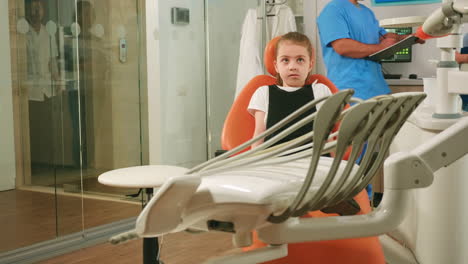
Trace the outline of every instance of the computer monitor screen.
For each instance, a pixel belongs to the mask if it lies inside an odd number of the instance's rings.
[[[390,58],[381,60],[383,62],[411,62],[412,56],[412,50],[411,46],[407,48],[405,48],[397,52],[391,57]],[[398,34],[402,35],[411,34],[412,32],[412,28],[410,27],[407,27],[403,28],[386,28],[387,32],[397,33]]]
[[[372,5],[376,6],[393,5],[401,5],[420,4],[439,3],[443,2],[441,1],[443,0],[372,0]]]

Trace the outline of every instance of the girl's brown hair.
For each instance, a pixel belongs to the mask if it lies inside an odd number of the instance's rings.
[[[307,36],[301,33],[297,32],[290,32],[286,34],[281,36],[276,45],[276,54],[278,54],[278,52],[280,45],[284,42],[291,42],[291,43],[305,47],[309,55],[311,60],[313,60],[315,55],[315,52],[310,40]],[[283,85],[283,81],[280,76],[277,72],[276,77],[278,81],[278,85],[282,86]]]

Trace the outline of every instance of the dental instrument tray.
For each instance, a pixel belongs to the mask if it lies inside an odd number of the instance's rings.
[[[384,60],[390,58],[395,54],[403,49],[407,48],[411,46],[416,43],[418,39],[417,37],[413,35],[409,35],[409,36],[398,42],[388,47],[370,55],[366,58],[370,60],[380,62],[378,61]]]

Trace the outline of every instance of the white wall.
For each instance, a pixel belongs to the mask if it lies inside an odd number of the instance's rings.
[[[247,11],[250,8],[256,7],[256,1],[250,0],[207,0],[207,24],[208,80],[207,84],[208,96],[208,127],[210,135],[209,144],[209,155],[213,156],[215,151],[221,149],[221,134],[225,118],[233,102],[235,93],[236,86],[237,72],[242,24]]]
[[[157,164],[176,165],[190,167],[206,160],[206,106],[205,83],[204,5],[203,0],[174,0],[172,1],[147,1],[146,15],[147,39],[148,101],[149,137],[150,164]],[[190,9],[190,25],[172,25],[171,20],[171,7],[181,7]]]
[[[436,40],[429,40],[423,45],[414,45],[412,50],[413,54],[411,63],[385,63],[384,68],[389,72],[402,74],[404,78],[413,73],[418,75],[418,77],[425,77],[434,76],[436,71],[435,66],[430,64],[427,60],[434,59],[439,60],[439,51],[436,47]],[[371,6],[371,0],[365,0],[360,2],[373,10],[378,20],[389,18],[413,16],[427,16],[441,4],[430,4],[410,5],[379,7]],[[305,10],[311,10],[311,12],[305,11],[306,30],[308,36],[318,40],[318,34],[316,34],[316,18],[325,5],[330,1],[328,0],[305,0]],[[321,54],[321,50],[319,46],[319,42],[317,42],[317,49],[319,50],[317,58],[317,72],[322,74],[326,73]]]
[[[0,191],[7,190],[15,188],[15,180],[16,174],[15,163],[13,118],[12,93],[11,67],[10,54],[9,28],[8,1],[0,1],[0,35],[5,37],[0,42],[0,64],[0,135]]]

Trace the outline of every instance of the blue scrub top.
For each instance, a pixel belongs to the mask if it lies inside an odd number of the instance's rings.
[[[356,59],[339,55],[331,46],[331,42],[339,39],[346,38],[352,39],[365,44],[379,44],[379,37],[387,33],[379,24],[373,13],[370,9],[363,5],[356,6],[348,0],[333,0],[326,5],[317,19],[322,50],[325,64],[327,68],[327,77],[340,89],[347,89],[351,88],[355,90],[354,96],[363,99],[367,99],[378,95],[387,94],[391,92],[383,77],[380,64],[376,62],[364,59]]]

